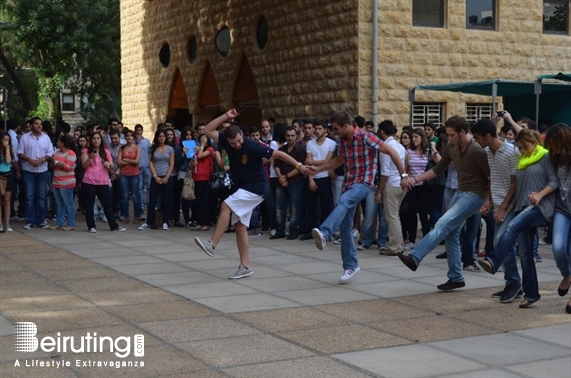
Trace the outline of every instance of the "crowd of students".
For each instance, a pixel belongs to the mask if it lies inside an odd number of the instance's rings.
[[[484,257],[479,263],[490,274],[503,269],[506,281],[505,289],[492,295],[507,303],[524,292],[524,300],[519,307],[527,307],[540,299],[534,263],[541,261],[537,252],[538,226],[549,225],[555,259],[563,277],[558,292],[565,296],[571,284],[571,198],[569,194],[571,178],[571,129],[565,125],[542,126],[543,136],[537,130],[537,125],[530,119],[513,120],[507,111],[498,116],[469,125],[462,117],[452,118],[440,129],[429,123],[419,127],[403,127],[397,142],[397,127],[389,120],[379,123],[373,144],[387,144],[406,168],[406,175],[402,175],[392,158],[376,149],[369,175],[357,179],[373,187],[360,201],[352,221],[352,233],[340,236],[337,228],[329,235],[335,244],[355,243],[360,251],[376,245],[381,255],[398,256],[413,271],[437,243],[447,243],[446,252],[436,257],[449,259],[449,283],[440,286],[445,290],[465,286],[461,270],[481,271],[475,263],[478,256]],[[96,216],[108,223],[111,231],[125,231],[124,224],[140,224],[137,229],[183,227],[205,232],[218,221],[221,205],[238,189],[230,183],[213,188],[211,178],[214,172],[225,172],[230,180],[235,172],[228,152],[217,139],[217,134],[205,135],[206,122],[178,130],[171,120],[158,125],[152,141],[144,137],[142,124],[129,130],[112,117],[105,128],[95,125],[87,129],[76,127],[73,132],[65,123],[53,134],[50,124],[34,117],[21,127],[17,120],[10,120],[8,133],[0,133],[0,196],[0,231],[12,232],[11,220],[26,220],[25,229],[36,227],[71,231],[76,228],[75,217],[77,210],[84,212],[88,231],[97,232]],[[295,120],[289,125],[269,119],[247,129],[235,119],[221,119],[215,130],[222,132],[230,126],[237,127],[246,138],[270,149],[283,152],[304,166],[312,167],[311,173],[269,155],[263,159],[264,177],[270,189],[248,219],[249,233],[259,235],[269,231],[270,239],[316,239],[320,246],[321,231],[315,233],[331,214],[343,193],[348,190],[347,175],[353,165],[360,165],[360,155],[350,156],[343,166],[333,164],[340,152],[339,139],[351,141],[353,135],[373,135],[375,125],[358,116],[351,122],[355,128],[351,135],[336,135],[329,120]],[[461,214],[454,214],[456,221],[448,219],[465,192],[475,196]],[[191,202],[180,196],[187,176],[195,183],[195,199]],[[481,219],[487,224],[486,246],[479,248]],[[523,280],[519,277],[516,255],[521,257]],[[472,153],[471,169],[461,154]],[[241,162],[232,163],[247,166],[249,155],[243,153]],[[418,220],[424,240],[417,245]],[[232,232],[234,224],[227,221],[223,231]],[[55,219],[56,226],[49,226],[45,218]],[[500,117],[505,125],[497,133]],[[186,140],[195,142],[190,152]],[[13,207],[17,196],[19,204],[18,211]],[[412,251],[407,257],[402,251]],[[566,309],[571,314],[571,302]],[[358,271],[357,266],[347,270]]]

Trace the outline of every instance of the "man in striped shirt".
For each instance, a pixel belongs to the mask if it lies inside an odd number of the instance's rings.
[[[475,140],[485,149],[490,170],[490,181],[489,202],[492,206],[485,206],[480,210],[484,216],[492,211],[496,224],[495,229],[494,248],[502,234],[506,231],[508,225],[515,216],[514,212],[505,213],[515,193],[515,176],[520,155],[515,146],[507,141],[498,138],[496,125],[491,120],[481,120],[474,125],[471,130]],[[505,284],[504,290],[492,294],[494,298],[499,298],[501,303],[508,303],[521,293],[522,282],[517,269],[515,243],[512,250],[507,256],[503,263]]]
[[[345,283],[360,270],[356,255],[356,249],[351,232],[356,206],[374,190],[374,179],[377,168],[377,156],[379,151],[389,155],[396,166],[402,179],[407,177],[404,167],[397,152],[373,134],[365,132],[355,125],[351,116],[348,112],[342,110],[334,113],[330,119],[334,133],[339,136],[338,155],[323,165],[311,167],[312,174],[333,169],[345,164],[345,175],[343,184],[342,193],[334,209],[320,227],[312,229],[312,235],[316,242],[317,248],[322,250],[327,241],[331,241],[335,231],[339,228],[341,240],[341,255],[343,263],[344,274],[339,279],[340,283]]]

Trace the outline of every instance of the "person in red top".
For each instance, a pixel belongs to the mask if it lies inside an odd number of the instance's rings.
[[[56,205],[56,216],[57,226],[53,229],[61,229],[65,231],[70,231],[75,229],[75,218],[76,210],[74,202],[74,190],[76,185],[75,170],[77,159],[76,153],[70,148],[72,143],[72,137],[65,135],[61,135],[58,139],[56,143],[57,150],[54,154],[50,164],[54,170],[53,186]],[[66,213],[67,215],[67,227],[63,225]]]
[[[140,146],[135,144],[135,132],[128,129],[125,133],[126,144],[122,146],[119,152],[117,162],[120,169],[120,176],[122,192],[122,211],[125,218],[123,222],[125,224],[129,223],[129,191],[133,200],[134,212],[133,224],[138,224],[141,213],[141,200],[139,188],[140,174],[140,167],[139,167],[141,152]]]
[[[197,222],[196,227],[192,230],[199,231],[205,231],[209,230],[209,208],[208,204],[209,198],[209,183],[210,177],[213,171],[213,161],[214,151],[210,139],[203,133],[199,138],[199,146],[195,147],[196,152],[194,162],[190,164],[193,170],[192,177],[195,183],[195,198],[193,210],[197,215]]]

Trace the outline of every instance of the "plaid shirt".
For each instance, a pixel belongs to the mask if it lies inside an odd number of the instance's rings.
[[[359,127],[356,126],[353,135],[351,143],[341,138],[339,142],[338,152],[345,160],[345,175],[342,189],[344,193],[352,184],[360,183],[364,183],[372,189],[374,189],[374,179],[377,168],[377,162],[378,150],[383,143],[382,140],[372,133],[362,131]]]

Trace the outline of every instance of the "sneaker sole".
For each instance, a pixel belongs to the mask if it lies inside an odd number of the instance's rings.
[[[230,276],[229,279],[235,279],[233,280],[238,279],[245,278],[252,275],[253,273],[253,271],[246,273],[239,276]]]
[[[323,242],[321,236],[321,235],[318,229],[314,228],[313,230],[312,228],[311,234],[316,243],[316,245],[319,250],[323,250]]]
[[[213,255],[213,253],[208,250],[201,240],[197,237],[194,238],[196,244],[208,255],[212,257]]]
[[[500,296],[500,303],[509,303],[514,299],[522,295],[518,295],[521,289],[521,286],[516,293],[513,296],[509,298],[507,297],[502,299]]]

